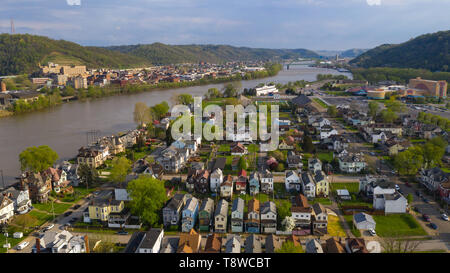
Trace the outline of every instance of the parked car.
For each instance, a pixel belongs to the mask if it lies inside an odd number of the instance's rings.
[[[431,218],[426,214],[423,214],[422,217],[424,220],[425,221],[427,222],[431,222]]]
[[[442,215],[441,213],[441,218],[445,221],[449,221],[449,217],[444,213]]]
[[[427,198],[423,197],[422,200],[423,198],[423,202],[428,203],[429,203],[429,200]]]
[[[66,217],[72,214],[72,211],[67,211],[69,212],[65,212],[64,215]]]
[[[17,246],[17,250],[21,250],[25,248],[29,245],[29,242],[23,242],[21,243]]]
[[[73,209],[75,209],[75,210],[79,208],[81,206],[78,204],[74,206]]]
[[[376,231],[373,229],[369,229],[368,231],[371,236],[376,236]]]
[[[395,188],[398,192],[400,189],[399,185],[395,184]]]
[[[128,235],[128,232],[123,230],[120,231],[116,233],[119,235]]]
[[[53,228],[54,226],[54,224],[50,224],[50,225],[44,228],[44,231],[47,231]]]
[[[416,195],[420,197],[421,195],[420,191],[417,190],[415,193],[416,193]]]
[[[405,182],[405,184],[407,187],[411,187],[411,185],[407,182]]]
[[[438,228],[436,224],[432,223],[430,223],[430,227],[435,230],[439,229]]]

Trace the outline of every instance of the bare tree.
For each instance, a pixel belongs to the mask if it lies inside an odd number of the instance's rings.
[[[152,112],[151,112],[149,107],[144,103],[143,102],[139,102],[135,104],[135,109],[133,114],[134,118],[134,120],[139,126],[143,126],[143,125],[152,121]]]
[[[418,247],[421,243],[421,241],[417,240],[406,239],[402,239],[394,237],[390,237],[388,238],[383,238],[380,242],[381,245],[384,250],[385,253],[412,253],[416,251]]]

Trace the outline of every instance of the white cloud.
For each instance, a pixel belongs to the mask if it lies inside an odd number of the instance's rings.
[[[76,6],[74,5],[80,6],[81,4],[81,0],[66,0],[67,4],[71,6]]]
[[[374,5],[380,6],[381,4],[381,0],[367,0],[367,4],[371,6],[376,6]]]

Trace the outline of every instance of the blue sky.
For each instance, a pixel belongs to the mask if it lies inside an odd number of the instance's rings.
[[[171,44],[228,44],[238,46],[273,48],[289,48],[328,49],[369,48],[385,43],[399,43],[422,34],[442,30],[448,30],[450,25],[450,0],[220,0],[33,0],[3,0],[0,9],[0,32],[10,32],[10,18],[14,19],[16,33],[29,33],[48,36],[52,38],[69,40],[85,45],[94,45],[99,46],[161,42]]]

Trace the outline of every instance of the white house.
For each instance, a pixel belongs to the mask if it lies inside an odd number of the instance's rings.
[[[384,132],[380,132],[378,133],[372,133],[370,137],[372,143],[384,143],[387,139],[387,137],[385,133]]]
[[[153,228],[149,230],[151,231],[146,232],[136,251],[138,253],[159,253],[164,235],[164,230],[162,229],[157,228]]]
[[[349,173],[358,173],[365,169],[366,165],[366,164],[362,155],[360,154],[346,154],[348,155],[343,155],[338,158],[339,168],[342,172]]]
[[[296,172],[291,170],[285,172],[285,186],[287,191],[293,190],[300,191],[301,189],[301,184],[300,179]]]
[[[14,216],[14,202],[9,198],[3,195],[1,195],[0,198],[0,224],[4,224],[8,222],[10,218]]]
[[[376,223],[371,215],[369,215],[365,213],[358,213],[353,215],[353,223],[356,228],[360,230],[362,230],[375,229],[376,225]]]
[[[373,201],[373,205],[374,209],[380,210],[384,210],[385,214],[400,213],[405,213],[408,204],[407,199],[397,192],[389,194],[382,194],[374,195]]]
[[[322,163],[319,159],[315,158],[309,158],[308,161],[308,167],[309,171],[313,172],[314,174],[317,171],[321,171],[322,169]]]
[[[223,173],[221,169],[217,168],[211,173],[210,178],[210,188],[211,192],[219,192],[220,190],[220,185],[222,184],[223,180]]]
[[[279,90],[275,87],[277,86],[269,86],[265,85],[262,87],[256,88],[256,96],[265,96],[271,93],[274,94],[279,92]]]
[[[316,187],[315,182],[310,173],[308,172],[303,172],[301,175],[301,181],[302,185],[303,193],[307,198],[315,198],[316,192]]]
[[[326,126],[328,127],[323,127],[320,131],[320,139],[325,139],[329,138],[334,135],[338,135],[338,131],[330,126]]]

